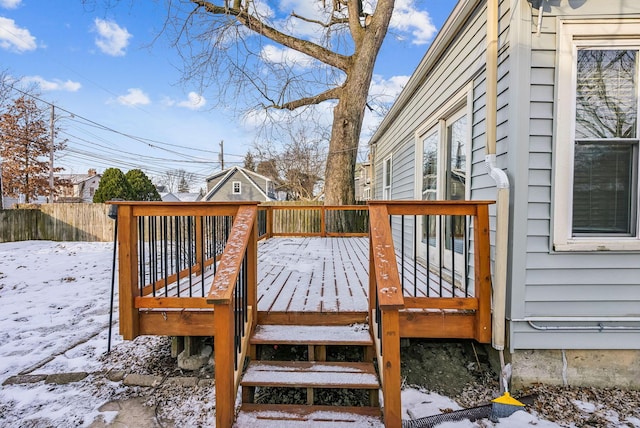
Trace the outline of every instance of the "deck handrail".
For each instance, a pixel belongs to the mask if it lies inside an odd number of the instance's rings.
[[[199,327],[197,335],[213,335],[216,354],[215,374],[216,382],[216,424],[222,427],[233,426],[235,403],[243,362],[249,347],[249,338],[257,319],[257,202],[214,203],[118,202],[120,266],[120,329],[125,339],[134,339],[139,333],[139,310],[198,308],[196,309],[213,309],[213,323],[207,328]],[[160,279],[152,278],[151,272],[142,271],[145,265],[145,255],[138,252],[151,251],[159,244],[166,246],[169,240],[177,248],[182,244],[187,234],[186,260],[177,260],[175,272],[169,275],[166,264],[160,271],[166,275]],[[214,271],[211,285],[206,295],[191,296],[191,287],[187,295],[180,295],[180,279],[202,272],[205,266]],[[156,225],[156,218],[164,226],[175,220],[174,234],[166,234],[166,230],[160,232],[160,240],[156,238],[156,230],[147,230],[146,224]],[[177,296],[156,295],[156,287],[174,281],[178,281]],[[223,225],[215,223],[205,231],[204,218],[223,218]],[[154,263],[158,256],[146,254],[149,263]],[[205,243],[206,239],[213,248],[205,255]],[[177,312],[161,312],[165,318]],[[230,217],[235,221],[227,233]],[[224,233],[216,237],[216,233],[222,226]],[[153,296],[144,296],[149,290],[153,290]],[[181,252],[176,249],[177,259]]]
[[[399,310],[404,307],[404,299],[398,271],[387,206],[382,204],[370,206],[369,212],[370,218],[370,279],[369,302],[373,309],[369,311],[373,325],[379,334],[373,334],[376,342],[378,364],[384,402],[384,418],[385,426],[401,426],[401,403],[400,392],[401,388]]]
[[[235,413],[235,399],[238,390],[243,364],[249,345],[248,341],[257,319],[257,232],[256,228],[257,206],[240,206],[236,215],[229,238],[207,297],[207,302],[214,305],[214,321],[216,328],[214,339],[214,347],[216,351],[215,380],[216,396],[216,426],[227,427],[233,424]],[[249,284],[244,293],[238,291],[242,282]],[[244,313],[244,318],[238,317]],[[242,271],[247,277],[243,278]]]
[[[489,222],[488,207],[494,201],[369,201],[370,235],[370,316],[376,347],[384,400],[384,416],[385,426],[401,426],[401,408],[400,337],[411,337],[400,316],[402,310],[446,310],[457,309],[474,313],[473,328],[464,330],[465,334],[481,342],[490,341],[491,335],[490,325],[491,319],[490,305],[491,283],[489,241]],[[473,258],[475,295],[460,297],[455,295],[455,272],[451,273],[452,297],[404,296],[404,276],[401,280],[391,224],[392,216],[399,216],[402,222],[398,233],[404,237],[404,216],[411,216],[416,219],[420,216],[453,217],[471,217],[473,221],[473,237],[474,245]],[[413,244],[415,249],[418,237],[413,235]],[[413,260],[414,272],[418,260]],[[421,321],[413,318],[413,325]],[[402,264],[403,276],[406,268]],[[418,223],[414,220],[414,229]],[[438,273],[442,277],[442,268]],[[415,312],[409,316],[415,317]]]

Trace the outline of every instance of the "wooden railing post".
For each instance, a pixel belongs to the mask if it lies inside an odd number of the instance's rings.
[[[234,342],[234,313],[232,303],[214,304],[214,314],[215,334],[214,338],[215,362],[216,426],[222,428],[229,428],[233,425],[235,414],[235,405],[234,364],[235,351]]]
[[[490,255],[490,245],[489,214],[487,205],[477,205],[477,213],[474,217],[474,260],[476,296],[479,302],[478,309],[476,313],[476,340],[482,343],[489,343],[491,340],[491,284]]]
[[[273,228],[274,216],[273,207],[271,206],[267,206],[267,218],[266,222],[267,232],[267,238],[272,238],[273,236]]]
[[[398,309],[382,310],[382,337],[383,383],[382,388],[384,403],[383,411],[384,415],[384,423],[385,427],[402,427],[401,382],[401,373],[399,314]]]
[[[197,266],[195,273],[200,274],[204,269],[204,263],[205,263],[203,251],[204,236],[203,235],[203,216],[194,216],[195,226],[195,262]]]
[[[139,295],[138,278],[137,230],[137,224],[136,219],[133,215],[133,207],[129,205],[120,205],[118,211],[118,225],[119,269],[119,325],[120,333],[125,340],[131,340],[138,336],[139,330],[139,323],[138,310],[135,306],[135,298]]]
[[[321,231],[321,237],[326,237],[327,232],[326,231],[326,210],[324,206],[321,206],[321,225],[320,223]]]
[[[370,301],[377,297],[381,313],[382,332],[380,337],[382,356],[381,364],[383,400],[384,423],[386,427],[402,427],[401,392],[400,328],[399,315],[399,309],[404,308],[404,298],[402,292],[402,287],[399,276],[391,229],[389,223],[389,212],[386,204],[370,205],[370,255],[372,262],[370,276],[375,276],[374,281],[370,280]]]

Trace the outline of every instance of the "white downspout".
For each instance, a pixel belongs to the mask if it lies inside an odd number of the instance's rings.
[[[487,23],[486,86],[486,150],[485,163],[490,177],[495,181],[497,189],[496,214],[495,249],[493,290],[492,345],[500,353],[501,371],[501,387],[507,390],[507,375],[504,362],[506,301],[507,262],[508,242],[509,208],[509,180],[505,172],[496,166],[497,104],[498,62],[498,41],[499,0],[487,0]]]

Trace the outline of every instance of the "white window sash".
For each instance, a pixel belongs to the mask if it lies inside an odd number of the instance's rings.
[[[556,125],[554,139],[553,191],[552,242],[554,251],[640,251],[640,224],[636,224],[636,236],[627,237],[621,236],[572,236],[572,214],[574,175],[575,120],[576,116],[577,52],[579,48],[601,48],[619,49],[640,47],[640,20],[573,20],[561,21],[559,26],[556,92]],[[636,222],[640,223],[640,216],[636,214]],[[638,194],[634,200],[638,205]]]

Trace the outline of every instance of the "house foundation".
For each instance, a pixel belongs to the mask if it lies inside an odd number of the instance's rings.
[[[515,390],[537,383],[556,385],[597,387],[617,387],[629,389],[640,390],[640,350],[516,350],[510,357],[512,368],[511,388]]]

